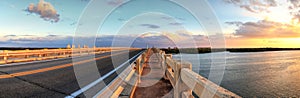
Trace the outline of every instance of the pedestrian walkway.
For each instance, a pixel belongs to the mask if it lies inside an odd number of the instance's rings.
[[[165,74],[161,66],[161,62],[162,62],[157,52],[152,50],[149,56],[147,57],[148,61],[143,65],[144,67],[143,72],[142,70],[141,82],[139,83],[138,84],[133,97],[136,98],[172,98],[173,95],[172,90],[173,88],[169,80],[165,80],[163,77]]]

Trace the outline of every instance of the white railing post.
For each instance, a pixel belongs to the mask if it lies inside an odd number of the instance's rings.
[[[164,68],[163,66],[165,74],[164,77],[165,80],[169,80],[168,76],[167,78],[167,73],[169,69],[173,69],[167,65],[167,61],[166,61],[168,57],[171,58],[172,58],[172,54],[165,54],[164,57],[164,62],[163,60],[164,64]]]
[[[163,71],[164,71],[164,55],[162,50],[160,50],[159,57],[161,64],[160,64]]]
[[[29,49],[26,49],[25,56],[25,58],[29,58]]]
[[[39,50],[38,58],[41,58],[42,56],[42,52],[40,51]]]
[[[59,47],[58,52],[56,49],[57,53],[57,56],[59,56],[63,53],[61,53],[61,49]]]
[[[142,69],[140,65],[140,58],[139,58],[137,59],[136,60],[136,64],[138,76],[138,83],[142,82],[141,81],[140,79],[141,77],[141,69]]]
[[[5,63],[7,63],[8,57],[8,55],[7,50],[4,50],[3,53],[4,54],[3,59]]]
[[[176,84],[174,88],[174,98],[193,98],[192,93],[192,89],[191,89],[182,81],[181,76],[181,70],[184,68],[192,69],[192,65],[190,63],[186,62],[178,61],[180,62],[176,62],[174,73],[174,77],[176,82],[175,82]]]
[[[49,49],[45,49],[43,50],[44,54],[44,57],[47,57],[48,55],[47,50]]]
[[[180,71],[178,70],[181,70],[181,64],[177,62],[176,61],[174,68],[175,66],[174,70],[175,68],[174,73],[175,84],[174,91],[174,98],[181,98],[180,95],[180,87],[179,89],[180,86],[180,82],[179,84],[180,79],[179,81],[180,75]]]
[[[74,49],[76,48],[72,48],[68,54],[69,54],[69,57],[73,57],[72,56],[75,50]],[[75,47],[75,46],[74,45],[74,47]]]

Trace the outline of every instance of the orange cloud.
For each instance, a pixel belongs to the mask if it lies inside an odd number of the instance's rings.
[[[299,34],[300,28],[300,27],[296,25],[286,24],[264,20],[260,20],[262,21],[254,22],[250,22],[242,23],[236,24],[234,24],[238,26],[238,28],[239,29],[235,30],[234,35],[239,37],[256,38],[295,38],[300,37],[300,32]],[[231,25],[235,23],[236,22],[230,22]]]

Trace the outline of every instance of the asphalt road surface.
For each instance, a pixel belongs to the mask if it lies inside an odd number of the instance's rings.
[[[143,50],[136,50],[128,52],[128,51],[121,51],[110,53],[104,53],[95,55],[95,57],[88,56],[76,57],[72,61],[72,58],[67,58],[55,60],[36,62],[25,64],[16,64],[8,66],[0,66],[0,98],[16,98],[41,97],[62,98],[68,96],[77,91],[81,89],[77,79],[79,76],[81,80],[84,80],[84,83],[81,82],[81,87],[90,83],[101,77],[95,74],[99,74],[102,76],[106,74],[129,59],[133,57]],[[85,94],[81,94],[73,97],[91,97],[104,87],[99,84],[86,91],[90,93]],[[107,84],[111,81],[118,75],[115,73],[106,79],[103,82]],[[81,73],[75,75],[74,69],[81,70]],[[91,68],[97,68],[98,72],[91,71]],[[120,71],[126,68],[129,64],[120,69]]]

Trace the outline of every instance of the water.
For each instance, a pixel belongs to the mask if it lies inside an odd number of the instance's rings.
[[[257,52],[239,53],[235,53],[223,52],[218,54],[226,54],[226,65],[223,65],[223,69],[225,66],[224,75],[222,81],[220,85],[225,88],[243,97],[300,97],[300,51],[274,51],[270,52]],[[193,71],[194,71],[207,78],[209,75],[210,69],[214,66],[219,66],[217,65],[213,65],[212,60],[212,53],[207,53],[205,54],[179,54],[173,55],[174,59],[189,61],[193,64]],[[215,60],[222,58],[217,56]]]

